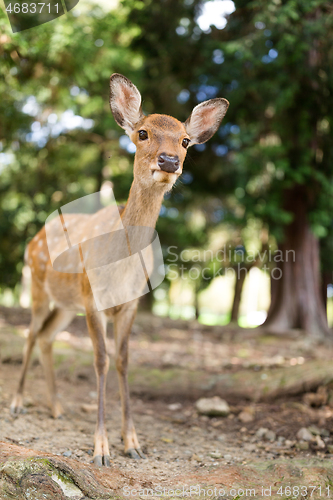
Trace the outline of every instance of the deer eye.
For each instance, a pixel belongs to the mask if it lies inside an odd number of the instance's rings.
[[[190,139],[186,138],[184,140],[183,138],[182,145],[182,146],[186,149],[188,146],[190,142]]]
[[[148,133],[144,130],[140,130],[139,133],[139,138],[140,140],[144,140],[148,139]]]

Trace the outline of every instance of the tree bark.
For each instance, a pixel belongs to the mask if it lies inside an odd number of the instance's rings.
[[[327,291],[328,285],[330,285],[332,281],[332,277],[331,275],[332,273],[328,271],[323,271],[322,274],[321,278],[322,290],[322,295],[326,312],[327,312]]]
[[[103,473],[95,466],[84,464],[72,459],[68,459],[39,451],[30,450],[21,446],[12,445],[5,442],[0,442],[0,500],[25,500],[29,498],[33,500],[113,500],[121,497],[112,490],[117,489],[117,484],[122,485],[122,478],[118,471],[113,468],[104,468]]]
[[[195,293],[195,300],[194,298],[195,306],[195,318],[197,321],[200,315],[200,312],[198,296],[199,291],[196,288]]]
[[[326,313],[322,296],[320,277],[320,268],[319,245],[318,241],[311,231],[307,216],[307,202],[306,193],[300,186],[286,193],[286,199],[285,208],[294,215],[293,222],[286,227],[284,241],[279,247],[279,251],[274,258],[276,266],[271,272],[272,294],[272,299],[267,318],[263,326],[277,332],[294,328],[304,329],[312,337],[318,340],[333,338],[332,332],[328,326]]]
[[[236,324],[238,320],[241,298],[245,279],[249,270],[253,266],[246,266],[246,268],[243,263],[234,267],[236,280],[235,283],[234,296],[232,308],[231,313],[230,322],[235,322]]]

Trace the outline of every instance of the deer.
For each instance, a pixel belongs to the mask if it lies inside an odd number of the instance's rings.
[[[97,388],[97,417],[94,439],[93,463],[97,466],[110,466],[110,453],[105,421],[106,381],[109,365],[109,358],[106,348],[106,329],[108,319],[113,320],[115,347],[115,363],[118,380],[121,405],[121,433],[125,455],[135,459],[146,458],[138,441],[131,412],[128,379],[128,346],[131,329],[137,310],[139,298],[101,310],[96,307],[87,272],[76,273],[60,272],[55,269],[49,256],[46,233],[46,224],[27,245],[25,259],[31,270],[31,321],[24,348],[21,372],[17,391],[11,403],[12,414],[22,412],[23,392],[29,362],[36,340],[39,347],[40,360],[44,371],[48,398],[52,416],[56,419],[64,413],[57,394],[52,358],[52,347],[57,333],[65,329],[79,311],[84,312],[89,335],[92,340]],[[126,205],[117,209],[117,219],[107,206],[95,215],[72,214],[68,219],[72,229],[86,235],[87,240],[94,236],[89,220],[94,217],[112,224],[122,224],[123,228],[140,227],[155,228],[165,194],[170,191],[181,174],[188,147],[208,141],[217,131],[230,103],[224,98],[210,99],[195,106],[189,117],[184,123],[171,116],[162,114],[144,115],[141,105],[141,94],[135,85],[123,75],[114,72],[110,79],[110,108],[116,123],[123,128],[136,147],[133,169],[133,180]],[[130,273],[126,273],[125,286],[132,287],[139,285],[129,278]]]

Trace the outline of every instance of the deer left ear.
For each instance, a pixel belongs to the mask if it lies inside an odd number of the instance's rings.
[[[229,104],[227,100],[223,98],[215,98],[201,103],[194,108],[190,116],[184,124],[187,132],[189,134],[191,141],[190,145],[199,144],[204,143],[212,137],[218,129],[225,114],[226,114]]]
[[[130,135],[133,131],[136,125],[140,120],[144,116],[141,109],[141,95],[136,86],[128,79],[123,75],[114,73],[110,79],[110,105],[112,113],[117,124],[121,127]]]

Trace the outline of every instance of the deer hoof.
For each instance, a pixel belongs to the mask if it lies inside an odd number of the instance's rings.
[[[102,460],[102,456],[100,455],[96,455],[93,459],[94,464],[99,467],[101,467],[103,465]]]
[[[140,456],[141,459],[146,459],[146,457],[142,450],[140,449],[142,448],[137,448],[137,451]]]
[[[52,417],[55,419],[63,418],[63,414],[64,412],[62,406],[58,400],[56,403],[52,405],[51,409]]]
[[[16,395],[13,399],[10,407],[10,411],[12,415],[23,413],[22,396],[20,395]]]
[[[134,449],[135,448],[130,448],[124,453],[128,456],[133,459],[144,459],[146,458],[144,454],[140,448]]]
[[[105,466],[108,467],[110,466],[110,455],[103,455],[105,456],[100,455],[96,455],[93,459],[94,464],[99,467]]]

